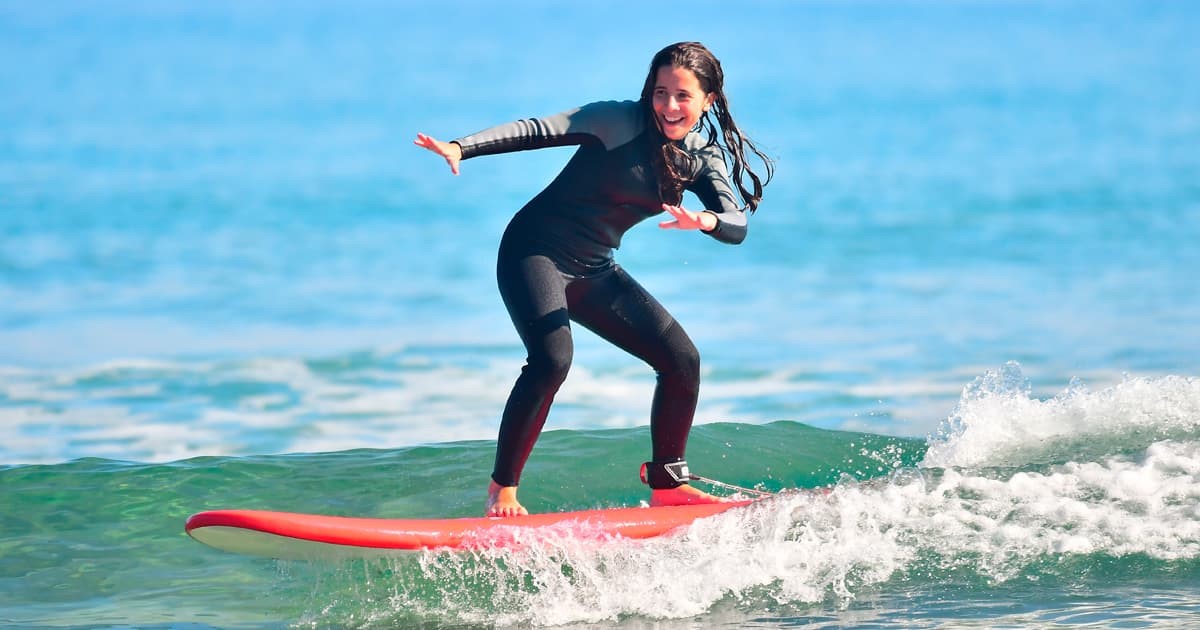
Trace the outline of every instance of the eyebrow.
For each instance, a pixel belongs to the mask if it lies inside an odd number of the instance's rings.
[[[675,91],[688,93],[689,94],[695,93],[690,89],[679,87]],[[654,86],[654,90],[668,90],[668,88],[661,84],[657,84]]]

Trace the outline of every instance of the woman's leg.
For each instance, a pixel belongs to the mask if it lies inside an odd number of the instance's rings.
[[[613,272],[599,279],[572,285],[567,292],[572,318],[610,342],[649,364],[657,372],[657,383],[651,408],[650,425],[654,463],[669,463],[683,460],[698,398],[700,378],[700,358],[697,350],[685,331],[658,301],[618,266]],[[685,485],[669,489],[654,489],[651,503],[664,504],[712,502],[718,499]]]
[[[489,510],[500,501],[497,515],[510,515],[524,512],[515,499],[515,488],[519,483],[521,472],[541,431],[556,393],[565,379],[572,360],[573,350],[565,293],[566,281],[551,260],[541,255],[507,255],[502,251],[497,269],[500,292],[514,324],[527,350],[526,362],[510,393],[500,424],[492,486],[489,491]]]

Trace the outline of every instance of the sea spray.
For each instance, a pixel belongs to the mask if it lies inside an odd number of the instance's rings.
[[[804,610],[815,605],[845,610],[864,600],[890,600],[897,592],[952,593],[964,600],[1027,584],[1104,584],[1118,576],[1200,576],[1200,442],[1195,439],[1196,382],[1185,378],[1132,379],[1094,393],[1077,381],[1060,396],[1039,402],[1014,362],[966,387],[946,433],[932,440],[928,451],[863,435],[843,434],[829,445],[842,453],[825,465],[839,473],[827,492],[789,491],[748,508],[704,519],[678,535],[650,541],[613,541],[604,545],[552,537],[523,550],[494,550],[467,555],[429,552],[416,562],[399,560],[385,569],[393,578],[348,613],[393,621],[410,620],[417,610],[425,621],[547,625],[612,623],[622,619],[671,620],[714,611]],[[744,448],[757,447],[778,476],[788,478],[787,452],[770,433],[790,430],[795,438],[833,438],[836,434],[805,436],[806,427],[715,425],[705,429],[719,433],[697,441],[700,452],[732,437]],[[739,471],[748,463],[742,459],[724,462]],[[334,591],[321,597],[343,599]]]
[[[1129,377],[1114,386],[1093,392],[1076,378],[1065,391],[1047,400],[1032,399],[1028,382],[1017,363],[1009,362],[999,370],[991,371],[964,388],[956,409],[932,438],[922,466],[931,467],[1018,466],[1041,463],[1093,460],[1108,454],[1137,452],[1162,439],[1193,440],[1200,438],[1200,379],[1175,376],[1153,377]]]
[[[795,493],[698,522],[680,535],[649,541],[614,541],[604,544],[552,537],[528,548],[463,554],[428,552],[415,562],[400,560],[388,567],[393,577],[353,612],[389,616],[422,609],[435,619],[512,624],[604,623],[624,618],[681,619],[727,604],[748,612],[767,607],[824,604],[841,607],[900,588],[953,592],[984,592],[1010,582],[1060,581],[1074,575],[1101,575],[1130,562],[1143,564],[1142,572],[1200,575],[1200,445],[1165,442],[1151,446],[1139,457],[1049,466],[1039,472],[967,473],[952,469],[837,486],[831,493]]]

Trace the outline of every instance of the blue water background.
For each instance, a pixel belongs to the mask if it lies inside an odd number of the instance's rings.
[[[1086,463],[1147,447],[1137,430],[1088,431],[1134,408],[1155,420],[1147,431],[1194,446],[1200,323],[1200,7],[1186,2],[694,2],[665,11],[641,4],[330,2],[266,3],[208,2],[0,3],[0,466],[48,465],[84,494],[106,474],[66,475],[77,458],[166,463],[198,456],[244,458],[482,440],[481,458],[523,354],[494,286],[494,254],[504,224],[570,157],[566,148],[467,160],[459,177],[410,142],[418,130],[446,140],[512,119],[550,114],[594,100],[636,98],[651,54],[670,41],[700,39],[723,60],[732,112],[744,130],[777,159],[778,170],[744,244],[734,247],[646,222],[628,234],[616,258],[675,314],[701,349],[705,381],[697,421],[759,425],[776,421],[918,439],[953,432],[980,416],[1024,430],[1046,421],[1037,405],[984,413],[964,401],[982,379],[1017,374],[1004,396],[1053,401],[1048,423],[1071,426],[1070,448],[1046,461]],[[631,429],[644,426],[654,376],[635,360],[580,330],[575,366],[549,421],[554,430]],[[158,616],[88,616],[90,591],[82,586],[57,610],[61,618],[139,624]],[[976,613],[927,601],[917,608],[931,619],[967,619]],[[44,607],[9,603],[11,618],[48,622]],[[1078,601],[1053,593],[1039,610],[1073,609]],[[1148,571],[1186,594],[1196,571],[1186,564],[1183,582]],[[26,556],[15,556],[8,577],[32,570]],[[1113,596],[1143,621],[1131,594]],[[782,603],[771,617],[787,618],[798,609]],[[1032,429],[1014,449],[1039,444]],[[964,448],[937,465],[961,464]],[[258,498],[290,496],[275,487]]]

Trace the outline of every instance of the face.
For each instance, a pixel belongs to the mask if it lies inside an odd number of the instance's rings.
[[[713,96],[702,89],[699,80],[691,70],[670,66],[662,66],[657,72],[652,101],[657,122],[664,135],[671,140],[681,140],[697,123],[703,114],[712,104]]]

